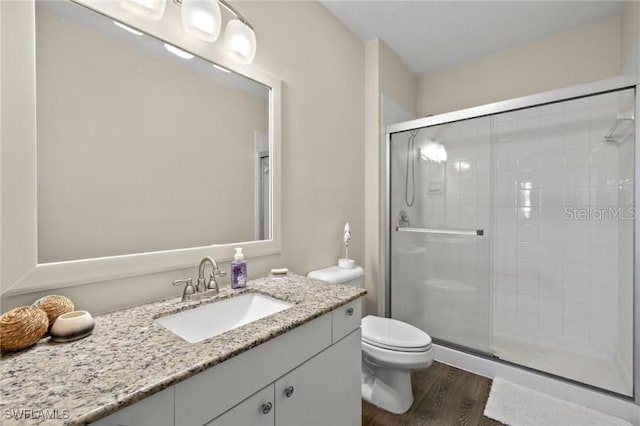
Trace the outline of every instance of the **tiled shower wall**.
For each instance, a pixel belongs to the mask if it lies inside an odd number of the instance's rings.
[[[603,138],[615,123],[622,104],[620,93],[615,92],[495,116],[494,235],[494,349],[499,355],[501,338],[536,347],[550,347],[588,356],[613,360],[619,357],[630,360],[631,346],[625,347],[622,342],[631,341],[630,327],[632,298],[621,295],[631,292],[630,261],[632,254],[632,221],[608,218],[597,209],[627,207],[634,201],[623,194],[633,188],[631,181],[624,190],[622,181],[633,175],[633,139],[620,137],[618,142],[605,142]],[[621,122],[620,133],[628,123]]]

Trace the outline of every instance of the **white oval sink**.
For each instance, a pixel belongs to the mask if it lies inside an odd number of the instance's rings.
[[[217,335],[289,308],[295,305],[260,293],[249,293],[219,301],[210,303],[174,314],[154,320],[189,343],[195,343]]]

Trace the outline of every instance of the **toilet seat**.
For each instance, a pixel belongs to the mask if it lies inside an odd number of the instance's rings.
[[[427,352],[431,347],[431,337],[426,333],[414,326],[394,319],[369,315],[363,318],[361,323],[362,333],[362,341],[369,345],[388,350],[402,352]]]

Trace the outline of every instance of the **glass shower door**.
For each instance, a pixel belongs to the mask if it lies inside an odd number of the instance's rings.
[[[391,317],[414,325],[426,331],[436,340],[465,347],[474,351],[489,353],[491,348],[490,245],[491,153],[491,122],[488,116],[392,134],[390,148],[390,222],[391,282],[390,299]]]

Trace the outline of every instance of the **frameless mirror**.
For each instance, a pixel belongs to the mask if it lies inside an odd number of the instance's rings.
[[[36,7],[37,194],[38,264],[271,239],[271,184],[269,164],[270,88],[76,4],[66,1],[38,1]]]

